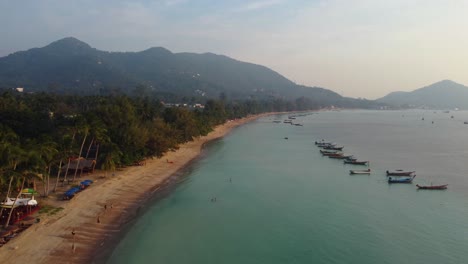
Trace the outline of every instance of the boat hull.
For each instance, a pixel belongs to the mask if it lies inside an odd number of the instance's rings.
[[[387,169],[386,174],[388,176],[413,176],[415,173],[415,171],[402,171],[404,170],[389,171]]]
[[[397,177],[389,177],[388,179],[388,183],[412,183],[413,180],[415,176],[411,177],[403,177],[405,178]]]
[[[350,170],[350,174],[357,175],[361,174],[364,175],[369,175],[371,173],[370,169],[368,170]]]
[[[445,185],[431,186],[424,186],[416,185],[418,189],[433,190],[443,190],[447,189],[447,186],[449,185]]]

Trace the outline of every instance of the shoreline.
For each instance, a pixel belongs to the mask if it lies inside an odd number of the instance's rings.
[[[165,197],[180,180],[187,170],[200,156],[207,143],[217,140],[227,135],[237,127],[266,116],[280,115],[285,113],[264,113],[230,121],[218,126],[207,135],[181,145],[178,150],[166,153],[162,158],[147,159],[143,166],[128,167],[121,171],[116,171],[114,176],[99,176],[95,173],[84,178],[91,178],[96,182],[70,201],[58,202],[65,209],[54,215],[41,217],[41,221],[33,225],[0,249],[0,263],[18,263],[22,262],[47,263],[102,263],[106,261],[123,235],[127,232],[134,220],[142,213],[145,205],[160,198]]]

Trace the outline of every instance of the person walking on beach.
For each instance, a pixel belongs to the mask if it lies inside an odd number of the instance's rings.
[[[73,252],[75,252],[75,233],[76,235],[75,230],[74,228],[71,233],[73,238],[72,249]]]

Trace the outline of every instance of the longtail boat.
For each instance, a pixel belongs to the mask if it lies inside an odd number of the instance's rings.
[[[351,159],[348,159],[344,160],[345,165],[346,164],[361,165],[368,165],[369,163],[369,161],[360,161]]]
[[[321,150],[319,151],[323,154],[333,154],[340,153],[338,151],[330,150]]]
[[[406,171],[399,169],[398,170],[390,171],[387,170],[386,172],[387,176],[411,176],[416,172],[414,171]]]
[[[388,183],[412,183],[413,179],[417,176],[414,176],[410,177],[388,177]]]
[[[365,170],[350,170],[350,174],[365,174],[369,175],[371,172],[371,170],[369,169]]]
[[[417,184],[416,185],[418,189],[438,190],[443,190],[447,189],[448,184],[442,185],[435,185],[425,186],[421,186]]]
[[[338,159],[347,159],[352,156],[348,155],[345,155],[341,153],[340,155],[334,155],[328,156],[329,158]]]
[[[343,150],[344,146],[337,146],[331,145],[329,146],[324,146],[323,149],[330,150]]]
[[[330,156],[338,157],[342,157],[344,154],[340,152],[335,152],[337,153],[322,153],[323,156],[325,156],[332,157]]]

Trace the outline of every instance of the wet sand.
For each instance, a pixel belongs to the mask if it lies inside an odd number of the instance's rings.
[[[224,136],[237,126],[247,123],[267,114],[248,117],[228,122],[218,127],[208,135],[182,145],[177,151],[169,152],[160,159],[147,159],[144,165],[130,167],[114,173],[103,173],[86,176],[95,181],[91,186],[69,201],[59,201],[58,205],[65,208],[56,214],[49,216],[41,216],[41,221],[33,225],[0,249],[0,263],[102,263],[128,225],[142,210],[141,206],[151,198],[160,195],[172,185],[178,181],[178,173],[199,156],[203,147],[206,143]]]

